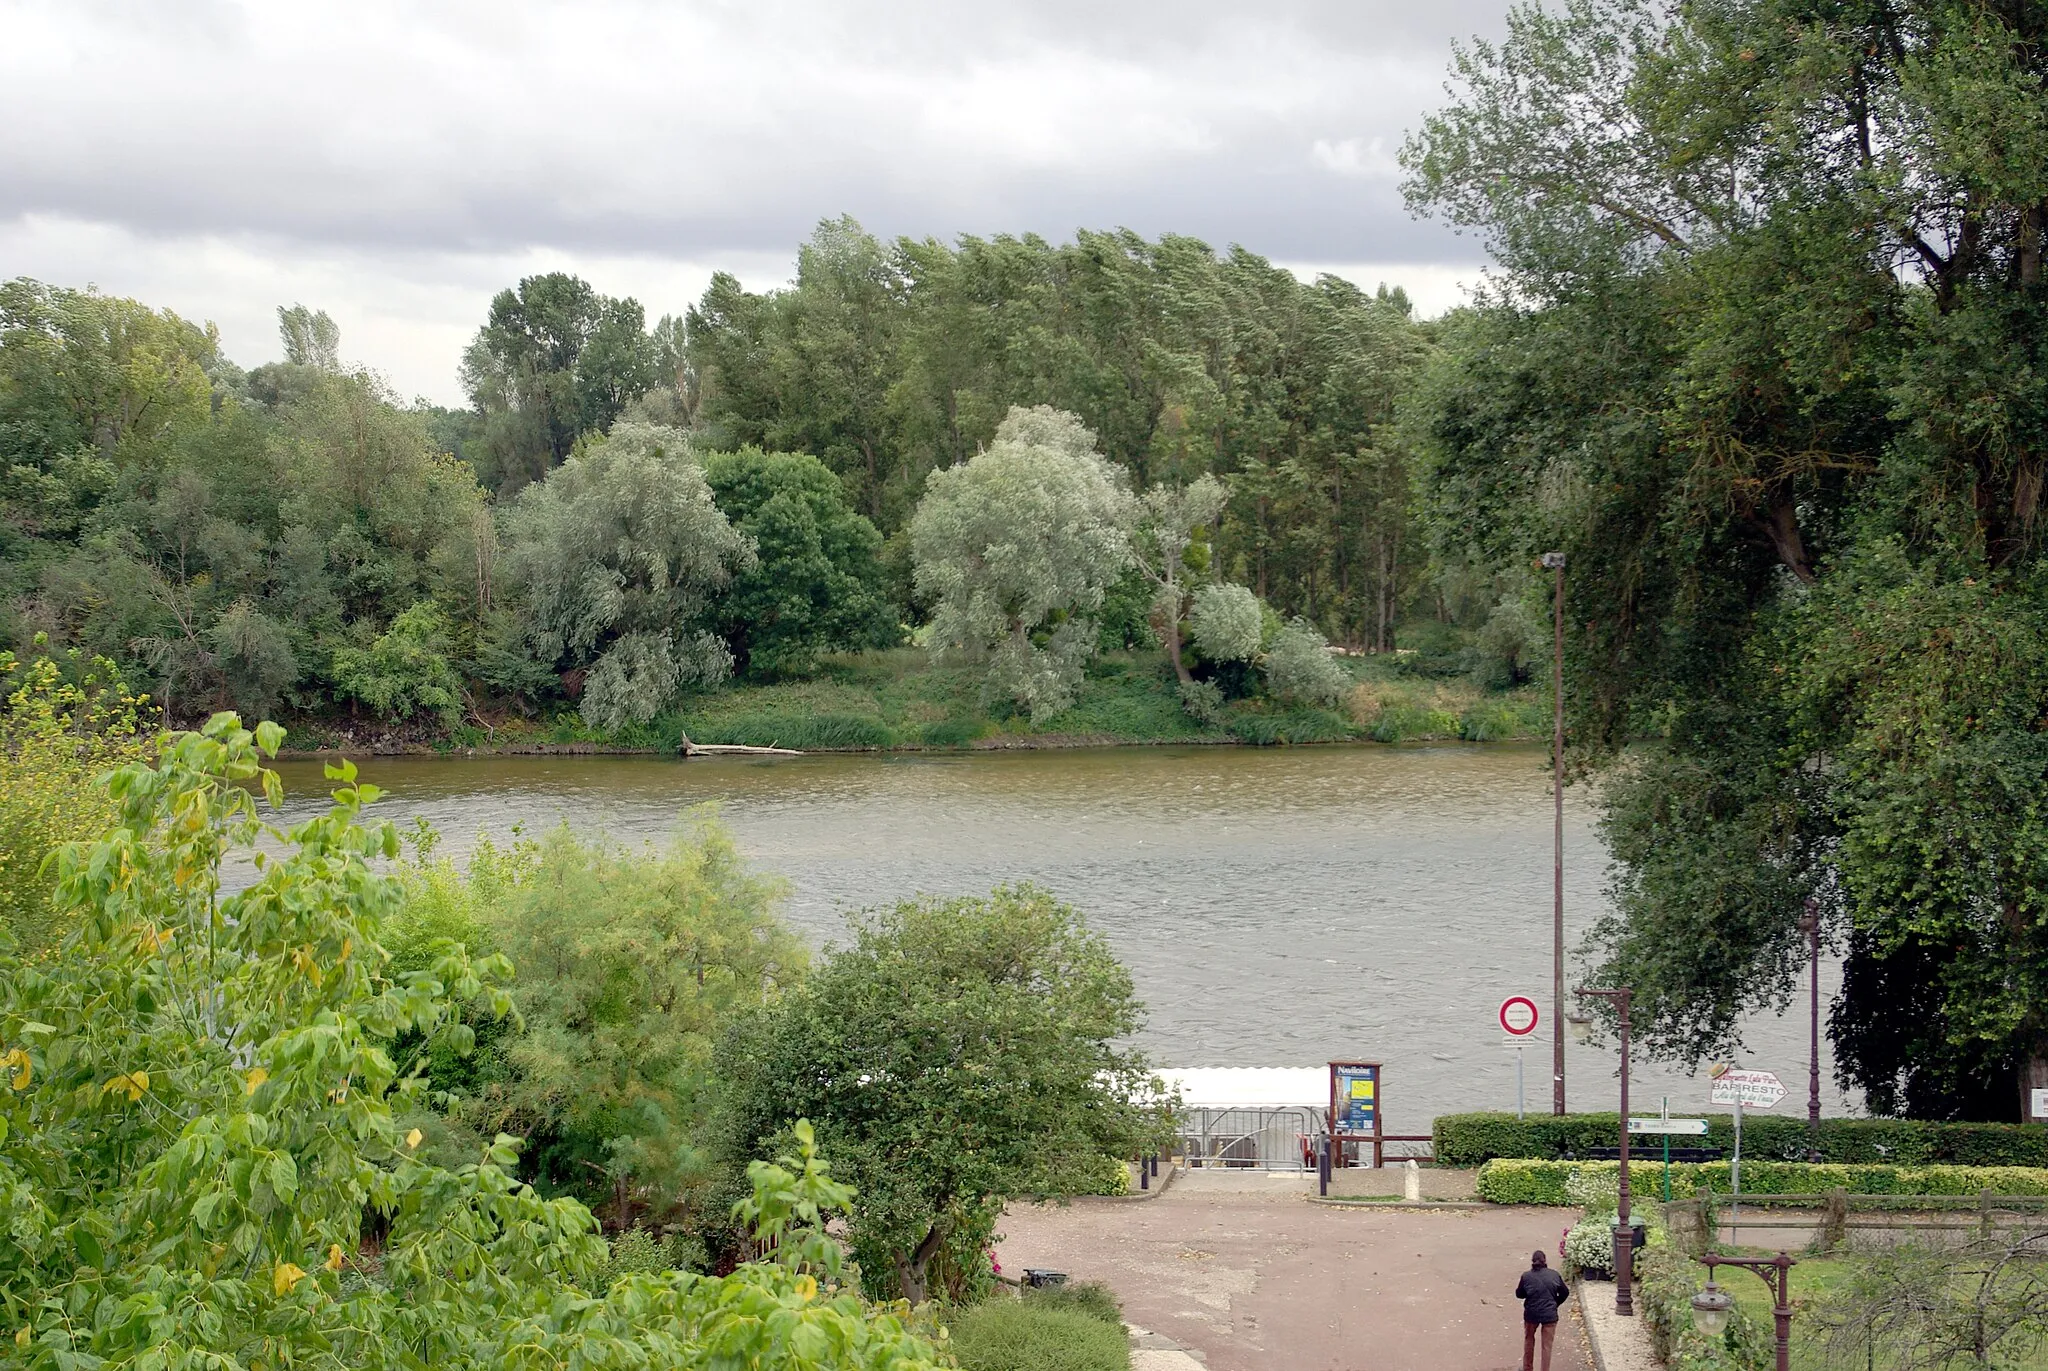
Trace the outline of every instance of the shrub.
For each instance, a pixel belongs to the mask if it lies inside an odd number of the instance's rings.
[[[783,747],[798,750],[861,749],[887,748],[896,742],[894,733],[880,719],[856,714],[791,712],[751,714],[706,723],[691,735],[695,742],[707,744],[734,744]]]
[[[1586,1169],[1576,1170],[1566,1179],[1566,1196],[1569,1203],[1583,1210],[1591,1216],[1618,1212],[1618,1167],[1611,1173]]]
[[[1583,1273],[1596,1273],[1602,1278],[1611,1278],[1613,1273],[1613,1235],[1614,1217],[1611,1213],[1588,1214],[1573,1225],[1566,1235],[1562,1246],[1566,1278]]]
[[[1766,1162],[1745,1160],[1741,1168],[1744,1195],[1815,1194],[1840,1189],[1853,1194],[1940,1195],[1973,1195],[1983,1192],[2013,1195],[2048,1195],[2048,1168],[1938,1166],[1914,1167]],[[1524,1159],[1494,1159],[1481,1168],[1475,1185],[1481,1198],[1498,1204],[1570,1205],[1575,1172],[1617,1173],[1617,1161],[1568,1162]],[[1724,1196],[1731,1191],[1729,1162],[1673,1163],[1669,1169],[1672,1196],[1689,1197],[1709,1189]],[[1645,1195],[1662,1186],[1664,1169],[1661,1162],[1631,1158],[1632,1188]]]
[[[1817,1141],[1824,1161],[1848,1163],[2048,1167],[2048,1129],[2018,1124],[1932,1122],[1911,1120],[1838,1118],[1821,1120]],[[1612,1112],[1533,1116],[1519,1120],[1504,1111],[1441,1115],[1434,1123],[1435,1156],[1442,1166],[1477,1166],[1495,1157],[1557,1158],[1615,1144],[1619,1119]],[[1753,1114],[1744,1117],[1744,1160],[1803,1160],[1808,1144],[1807,1122],[1800,1118]],[[1731,1116],[1708,1114],[1708,1136],[1694,1142],[1728,1151],[1734,1142]]]
[[[1317,629],[1298,617],[1276,634],[1266,654],[1265,671],[1270,692],[1282,700],[1313,705],[1334,706],[1343,700],[1350,684],[1343,670],[1330,658],[1327,641]]]
[[[1122,1304],[1106,1284],[1090,1281],[1035,1288],[1026,1293],[1025,1300],[1041,1309],[1062,1309],[1087,1315],[1122,1328],[1123,1322]]]
[[[1765,1371],[1773,1362],[1772,1335],[1738,1306],[1722,1339],[1716,1344],[1694,1326],[1690,1300],[1702,1283],[1702,1269],[1687,1254],[1673,1245],[1665,1232],[1653,1227],[1647,1234],[1646,1245],[1635,1254],[1633,1268],[1638,1281],[1636,1302],[1659,1362],[1675,1371]]]
[[[1127,1336],[1120,1323],[1108,1323],[1094,1313],[1061,1307],[1040,1295],[1018,1300],[996,1301],[968,1310],[951,1323],[952,1346],[963,1371],[1123,1371],[1131,1365]]]
[[[1182,708],[1189,717],[1206,727],[1216,727],[1223,721],[1224,699],[1222,690],[1214,684],[1206,681],[1178,682],[1177,691]]]
[[[447,725],[460,717],[461,684],[448,660],[448,625],[437,605],[423,600],[394,617],[388,629],[369,649],[339,648],[333,658],[333,675],[339,692],[368,706],[381,717],[406,720],[420,714],[436,715]]]

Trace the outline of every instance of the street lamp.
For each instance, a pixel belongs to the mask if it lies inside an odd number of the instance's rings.
[[[1708,1268],[1707,1287],[1693,1296],[1691,1302],[1696,1326],[1708,1336],[1718,1338],[1726,1331],[1734,1301],[1714,1282],[1714,1268],[1719,1265],[1731,1265],[1751,1270],[1770,1287],[1774,1300],[1776,1371],[1789,1371],[1789,1330],[1792,1311],[1789,1302],[1789,1269],[1798,1263],[1783,1250],[1773,1258],[1726,1256],[1710,1252],[1699,1258]]]
[[[1633,1315],[1633,1271],[1634,1230],[1630,1212],[1631,1191],[1630,1184],[1628,1116],[1629,1110],[1629,1040],[1632,987],[1625,986],[1609,989],[1576,988],[1575,994],[1583,998],[1611,999],[1617,1006],[1620,1049],[1620,1089],[1618,1211],[1613,1233],[1613,1256],[1616,1287],[1616,1314],[1625,1318]]]
[[[1817,900],[1810,897],[1806,900],[1800,927],[1809,939],[1810,961],[1810,1061],[1808,1115],[1808,1161],[1818,1163],[1821,1159],[1819,1140],[1819,1126],[1821,1114],[1819,1058],[1819,1002],[1820,920]]]
[[[1565,555],[1561,550],[1541,554],[1540,565],[1554,572],[1553,773],[1554,815],[1553,926],[1553,1114],[1559,1116],[1566,1114],[1565,1062],[1563,824],[1563,781],[1564,718],[1562,662],[1564,627],[1564,579]]]

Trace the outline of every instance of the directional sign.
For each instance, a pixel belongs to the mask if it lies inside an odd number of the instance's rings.
[[[1628,1132],[1634,1134],[1704,1136],[1708,1130],[1708,1122],[1704,1119],[1667,1119],[1659,1117],[1629,1117],[1627,1126]]]
[[[1739,1104],[1752,1108],[1770,1108],[1788,1093],[1779,1078],[1773,1072],[1730,1069],[1715,1077],[1711,1086],[1710,1102],[1716,1104]]]
[[[1540,1021],[1539,1010],[1534,1000],[1527,996],[1515,995],[1502,1001],[1498,1011],[1498,1019],[1503,1030],[1511,1038],[1532,1039]]]

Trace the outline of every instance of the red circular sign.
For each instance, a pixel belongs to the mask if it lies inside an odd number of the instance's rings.
[[[1512,1037],[1526,1037],[1534,1034],[1540,1019],[1538,1008],[1534,1001],[1525,996],[1512,996],[1502,1002],[1498,1012],[1499,1021],[1504,1031]]]

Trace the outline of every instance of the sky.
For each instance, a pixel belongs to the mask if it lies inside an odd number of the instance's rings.
[[[1010,5],[803,0],[667,1],[0,0],[0,274],[98,288],[219,324],[226,353],[246,367],[279,357],[275,307],[300,302],[329,311],[341,327],[344,357],[382,372],[401,395],[462,404],[456,362],[496,291],[540,270],[573,270],[605,293],[639,298],[652,318],[688,308],[716,269],[768,290],[791,276],[796,246],[820,219],[850,214],[879,235],[929,237],[1033,232],[1060,241],[1079,227],[1193,234],[1220,248],[1235,243],[1308,276],[1320,271],[1404,286],[1426,314],[1452,306],[1481,274],[1481,245],[1405,210],[1396,156],[1404,138],[1440,100],[1452,41],[1501,29],[1506,0],[1259,0],[1014,0]]]

